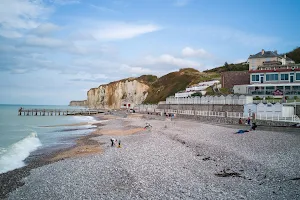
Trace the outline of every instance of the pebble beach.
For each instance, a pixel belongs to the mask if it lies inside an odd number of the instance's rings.
[[[180,119],[171,120],[160,117],[136,114],[129,114],[126,118],[119,116],[106,116],[97,129],[84,139],[79,139],[76,147],[51,155],[44,163],[26,170],[26,175],[21,176],[18,181],[19,185],[14,187],[9,193],[1,196],[5,199],[158,199],[300,199],[300,134],[260,130],[252,131],[242,134],[233,134],[238,130],[235,128]],[[11,176],[0,175],[1,184],[8,184],[16,173],[10,172]],[[111,147],[110,140],[113,137],[121,141],[121,148]],[[152,129],[144,129],[145,123],[151,123]],[[21,173],[26,167],[18,170]]]

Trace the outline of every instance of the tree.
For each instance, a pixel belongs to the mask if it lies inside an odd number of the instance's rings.
[[[229,66],[227,62],[225,62],[224,67],[228,68],[228,66]]]

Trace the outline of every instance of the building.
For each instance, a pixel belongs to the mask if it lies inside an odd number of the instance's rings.
[[[259,96],[268,96],[279,97],[288,96],[292,97],[295,96],[300,97],[300,64],[296,64],[293,60],[289,58],[285,55],[280,55],[275,51],[267,51],[263,50],[255,55],[250,55],[248,59],[249,64],[250,84],[251,85],[247,85],[247,93],[252,95]]]
[[[202,93],[200,94],[204,95],[206,94],[206,90],[207,88],[215,85],[216,86],[221,82],[217,80],[211,80],[213,81],[201,82],[197,84],[197,85],[186,88],[186,90],[184,91],[175,93],[175,97],[180,98],[189,97],[193,95],[191,94],[198,93]]]
[[[249,72],[247,71],[228,71],[226,72],[222,72],[221,75],[221,83],[223,88],[233,88],[234,85],[239,85],[250,84]]]

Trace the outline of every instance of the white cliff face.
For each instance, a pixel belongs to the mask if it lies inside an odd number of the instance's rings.
[[[95,108],[115,109],[119,109],[124,101],[130,103],[133,107],[133,105],[140,104],[144,101],[148,94],[149,86],[143,83],[139,82],[135,80],[128,80],[124,81],[118,81],[105,85],[101,85],[97,88],[93,88],[88,91],[87,96],[87,103],[88,107]]]

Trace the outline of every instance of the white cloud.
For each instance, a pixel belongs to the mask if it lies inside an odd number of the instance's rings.
[[[36,46],[50,48],[59,48],[64,47],[71,46],[71,43],[67,41],[62,40],[53,38],[43,37],[30,36],[26,38],[23,45]]]
[[[90,4],[91,7],[97,10],[102,12],[117,13],[117,11],[103,6],[99,6],[92,4]]]
[[[88,31],[88,33],[98,40],[113,40],[128,39],[136,37],[140,35],[148,33],[157,31],[161,29],[159,26],[151,24],[141,24],[143,25],[137,24],[123,23],[117,22],[113,22],[111,23],[107,23],[101,24],[98,28]]]
[[[1,30],[0,28],[0,35],[7,38],[19,38],[23,36],[22,34],[16,31],[12,30]]]
[[[187,5],[191,0],[175,0],[174,5],[179,7]]]
[[[120,68],[120,70],[125,70],[125,71],[130,73],[132,74],[139,75],[146,74],[150,74],[153,72],[149,69],[140,67],[134,67],[124,64],[122,64]]]
[[[182,55],[188,57],[194,57],[207,58],[212,56],[208,53],[208,52],[203,49],[194,49],[190,47],[185,47],[182,51]]]
[[[183,68],[196,68],[201,67],[201,64],[197,62],[180,58],[177,58],[171,55],[167,54],[164,54],[158,57],[148,56],[145,59],[145,63],[148,64],[152,65],[157,64],[162,64],[175,66]]]
[[[80,0],[51,0],[52,3],[62,5],[77,4],[81,2]]]
[[[32,33],[39,35],[46,35],[55,31],[59,30],[60,28],[60,27],[54,24],[50,23],[44,23],[42,24],[41,24],[36,28],[32,30]]]
[[[39,23],[38,24],[37,19],[43,15],[48,13],[49,11],[42,3],[41,1],[21,0],[1,0],[0,3],[0,23],[2,27],[0,28],[9,29],[15,28],[18,29],[31,29],[37,27]]]

